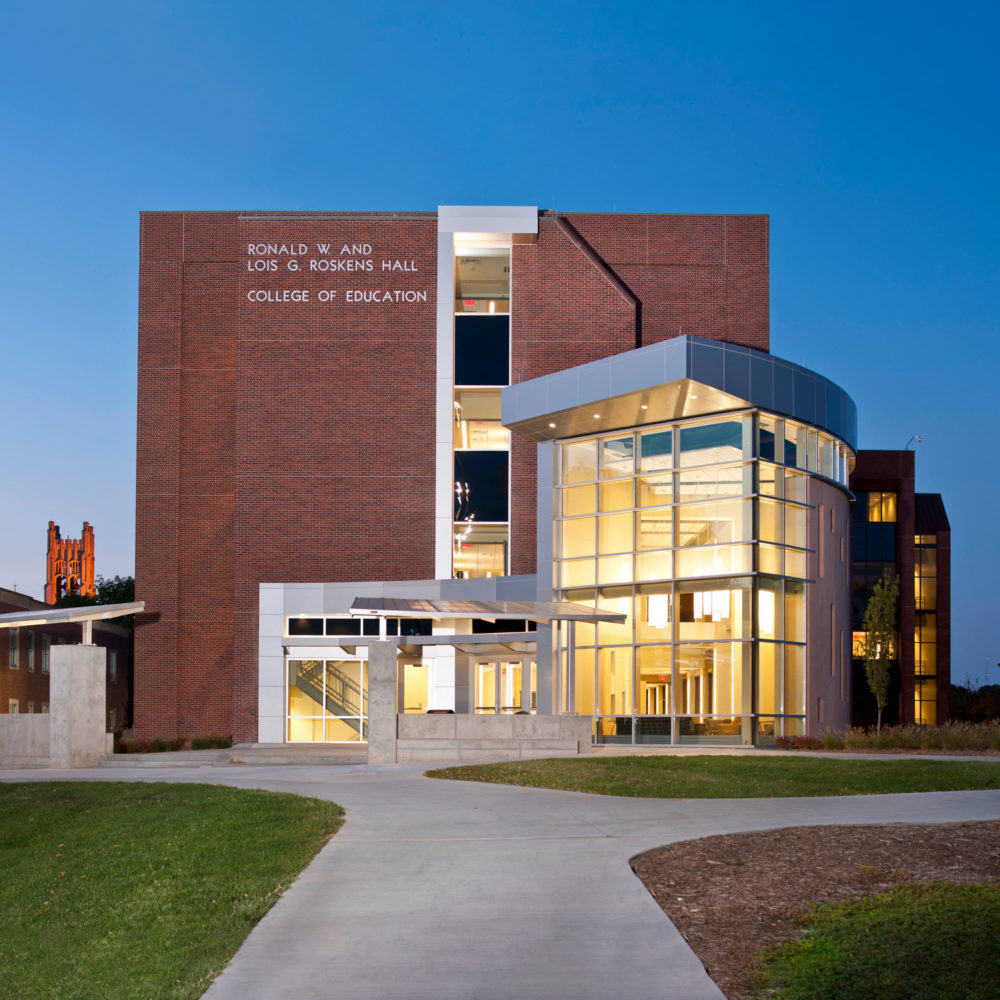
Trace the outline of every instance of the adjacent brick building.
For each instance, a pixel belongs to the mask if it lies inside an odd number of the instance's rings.
[[[49,660],[51,646],[81,642],[81,626],[77,624],[51,624],[0,629],[0,704],[5,712],[15,714],[48,712],[49,703]],[[128,630],[107,622],[97,622],[93,624],[92,643],[105,649],[107,664],[107,726],[109,732],[119,731],[129,725],[130,688],[130,636]],[[48,604],[18,592],[0,588],[0,614],[25,611],[51,611]]]

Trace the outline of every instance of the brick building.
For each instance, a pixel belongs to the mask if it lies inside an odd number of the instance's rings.
[[[947,719],[950,678],[950,525],[940,494],[915,493],[915,454],[909,450],[860,450],[850,484],[855,496],[852,535],[852,621],[855,655],[863,649],[862,623],[870,592],[886,570],[899,577],[899,633],[896,664],[892,672],[889,702],[883,717],[890,723],[934,725]],[[863,661],[857,654],[853,665],[854,721],[871,725],[875,717],[875,702],[867,687]]]
[[[552,571],[552,502],[545,428],[559,425],[556,401],[570,379],[579,416],[596,401],[630,398],[626,383],[650,363],[676,375],[626,417],[605,412],[591,428],[605,435],[628,426],[638,448],[646,427],[678,420],[674,441],[700,432],[682,423],[731,410],[744,444],[699,451],[746,463],[746,503],[709,522],[746,544],[737,554],[741,582],[695,593],[669,569],[660,568],[670,606],[752,607],[762,572],[780,580],[765,601],[798,601],[806,584],[805,558],[818,559],[816,513],[809,515],[777,543],[758,559],[758,478],[778,462],[799,468],[823,503],[801,508],[829,511],[838,539],[848,530],[847,473],[854,460],[853,402],[821,377],[769,356],[767,216],[558,214],[527,208],[441,208],[437,213],[148,212],[141,215],[136,597],[147,603],[136,634],[136,736],[142,738],[219,734],[242,740],[362,738],[363,721],[338,738],[322,717],[345,715],[329,693],[334,669],[317,638],[376,625],[351,623],[340,591],[316,598],[315,585],[494,578],[538,596],[596,604],[626,600],[598,584],[592,593],[533,575]],[[684,716],[689,732],[712,734],[698,719],[712,717],[723,674],[744,688],[742,707],[725,709],[737,732],[741,715],[771,733],[838,719],[840,708],[823,718],[824,699],[846,704],[847,683],[839,682],[806,711],[804,635],[780,648],[801,690],[775,730],[750,703],[775,652],[755,632],[742,634],[740,650],[706,642],[691,677],[659,664],[660,692],[622,692],[607,711],[607,732],[639,732],[638,715]],[[457,688],[454,650],[412,665],[420,708],[453,706]],[[538,660],[539,698],[552,711],[575,711],[553,665],[565,652],[560,640]],[[543,422],[538,434],[508,433],[509,386],[523,386],[522,409]],[[501,677],[516,674],[498,659],[472,666],[478,707],[483,677],[496,678],[495,706],[500,706]],[[849,663],[850,623],[824,610],[823,628],[848,635],[845,652],[827,636],[824,655]],[[316,691],[308,736],[296,736],[294,700]],[[679,633],[661,646],[685,664],[689,651]],[[648,653],[636,626],[621,657]],[[847,615],[846,567],[832,602]],[[629,576],[630,600],[648,603],[643,584]],[[680,478],[664,509],[690,499]],[[338,654],[365,683],[345,641]],[[694,545],[695,534],[670,536],[667,546]],[[527,679],[529,660],[521,658],[516,675]],[[658,349],[675,342],[685,357]]]
[[[50,650],[53,645],[76,644],[81,641],[81,626],[77,624],[50,624],[42,626],[28,626],[0,629],[0,705],[10,714],[47,713],[49,704],[49,670]],[[129,724],[130,689],[130,636],[127,630],[107,622],[96,622],[93,627],[93,643],[105,649],[107,665],[107,726],[109,732],[118,731]],[[0,588],[0,614],[27,611],[52,611],[48,604],[18,592]]]

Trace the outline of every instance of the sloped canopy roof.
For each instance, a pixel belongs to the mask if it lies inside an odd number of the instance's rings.
[[[36,609],[0,614],[0,628],[51,624],[78,623],[109,619],[142,612],[146,606],[144,600],[128,603],[55,608],[44,610]]]
[[[560,620],[590,622],[611,622],[623,625],[627,619],[625,615],[567,602],[527,601],[483,601],[444,599],[417,599],[374,597],[360,597],[355,599],[350,609],[351,615],[387,615],[392,617],[470,619],[511,619],[547,622]]]

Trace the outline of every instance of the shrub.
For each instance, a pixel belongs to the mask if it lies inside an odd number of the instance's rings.
[[[823,749],[824,745],[821,740],[807,736],[798,735],[789,737],[776,737],[775,744],[778,748],[796,750],[806,750]]]
[[[207,736],[193,738],[190,743],[190,749],[194,750],[211,749],[220,749],[232,747],[232,742],[231,737]]]
[[[825,749],[830,750],[840,750],[844,748],[844,741],[841,735],[833,731],[827,730],[822,735],[822,744]]]

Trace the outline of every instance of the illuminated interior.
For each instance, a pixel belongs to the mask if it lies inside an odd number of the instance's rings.
[[[750,411],[708,419],[689,420],[612,435],[567,440],[556,444],[555,575],[559,599],[625,614],[626,624],[575,625],[575,670],[570,671],[566,636],[561,639],[561,711],[594,715],[597,743],[739,743],[803,733],[806,708],[806,580],[810,508],[806,501],[808,476],[818,475],[846,485],[849,449],[831,436],[793,421]],[[886,517],[894,510],[890,500],[879,500]]]

